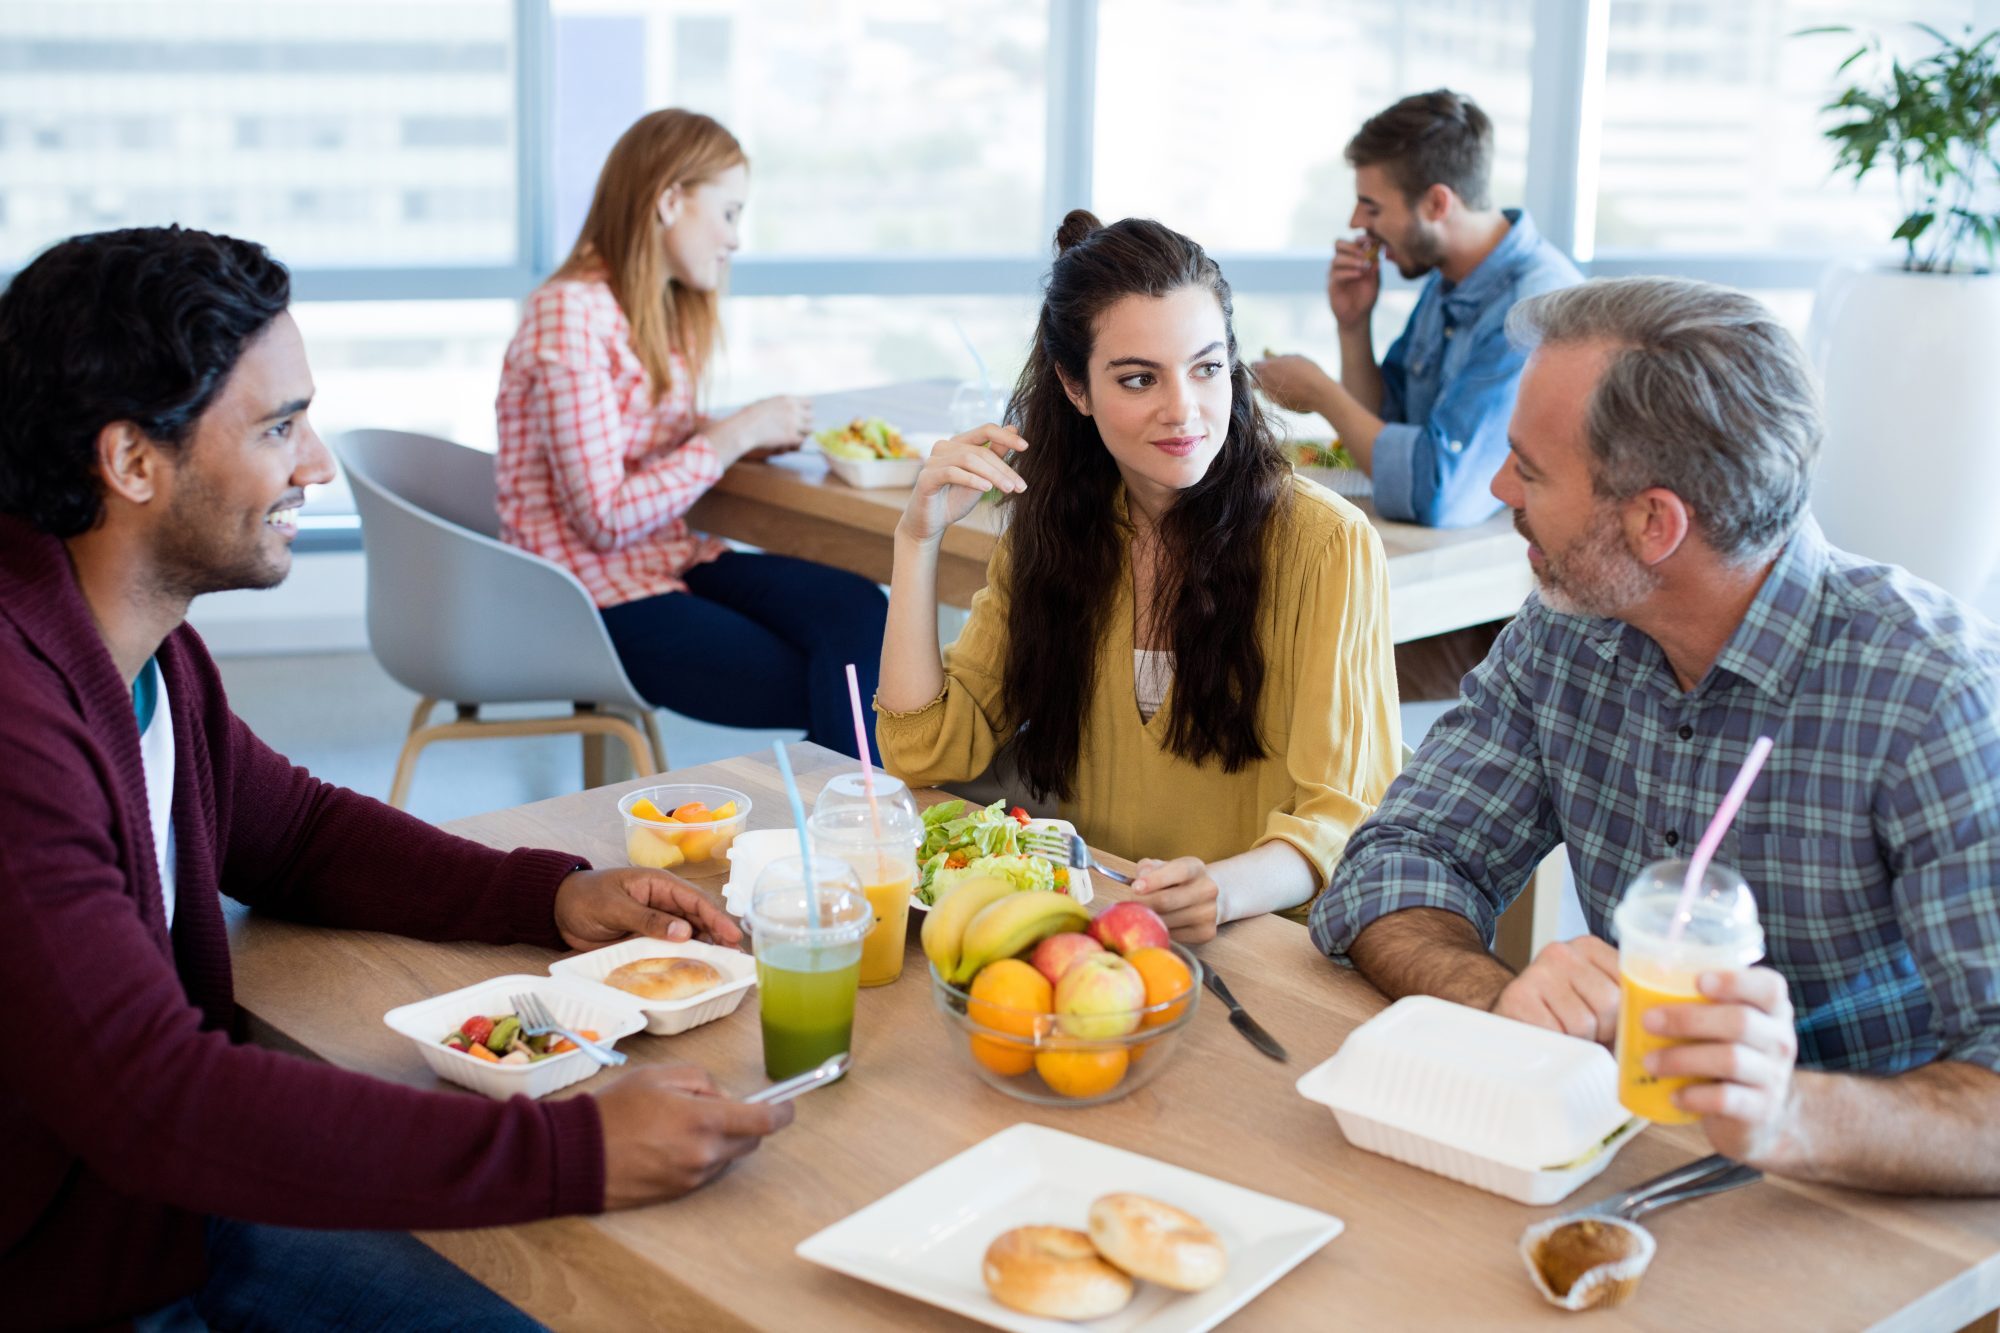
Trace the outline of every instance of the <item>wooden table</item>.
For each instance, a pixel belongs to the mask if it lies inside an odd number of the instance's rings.
[[[891,574],[893,531],[910,495],[906,489],[858,490],[831,476],[822,454],[807,452],[734,467],[689,512],[688,521],[698,529],[765,549],[844,568],[886,585]],[[1518,608],[1533,584],[1523,542],[1505,513],[1473,528],[1437,529],[1380,519],[1366,499],[1355,502],[1377,526],[1387,555],[1392,634],[1401,643],[1507,617]],[[815,418],[824,425],[877,414],[910,431],[945,431],[951,383],[923,381],[815,397]],[[987,561],[1004,526],[997,509],[983,508],[945,534],[940,550],[939,599],[946,605],[964,607],[985,583]]]
[[[1317,955],[1299,926],[1266,918],[1233,924],[1200,951],[1294,1058],[1281,1066],[1256,1053],[1204,997],[1172,1067],[1149,1086],[1106,1106],[1065,1111],[1018,1103],[979,1082],[934,1015],[922,957],[914,946],[900,982],[859,995],[852,1076],[799,1102],[797,1121],[714,1185],[678,1202],[616,1214],[422,1238],[530,1312],[559,1329],[972,1329],[964,1320],[795,1258],[796,1243],[1010,1124],[1032,1120],[1336,1214],[1348,1229],[1238,1314],[1233,1328],[1581,1328],[1535,1296],[1514,1249],[1523,1226],[1546,1214],[1350,1147],[1326,1110],[1297,1096],[1292,1084],[1385,1003],[1368,985]],[[2000,1201],[1900,1200],[1768,1181],[1649,1219],[1661,1250],[1632,1304],[1586,1318],[1589,1330],[1953,1329],[2000,1304]],[[505,972],[541,973],[554,955],[536,948],[430,944],[375,934],[309,929],[237,912],[231,922],[238,998],[263,1040],[292,1045],[336,1064],[418,1087],[440,1087],[410,1044],[378,1021],[388,1008]],[[454,829],[487,844],[561,846],[610,865],[622,860],[613,805],[619,788],[604,788],[458,822]],[[636,1036],[620,1044],[636,1060],[694,1060],[738,1094],[764,1084],[755,992],[730,1017],[675,1037]],[[1639,1137],[1572,1204],[1620,1189],[1706,1151],[1691,1131],[1654,1129]],[[674,779],[724,783],[753,795],[753,826],[777,826],[783,805],[771,763],[752,756],[689,770]],[[850,761],[803,744],[791,750],[807,797]],[[696,881],[719,892],[720,875]]]

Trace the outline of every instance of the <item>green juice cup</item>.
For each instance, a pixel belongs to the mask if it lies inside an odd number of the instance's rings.
[[[849,1051],[864,938],[874,923],[874,913],[851,867],[836,859],[815,857],[810,886],[800,857],[775,860],[759,875],[747,918],[757,969],[766,1072],[774,1081],[807,1071],[833,1056]],[[808,911],[808,892],[817,900],[818,922],[812,925]]]

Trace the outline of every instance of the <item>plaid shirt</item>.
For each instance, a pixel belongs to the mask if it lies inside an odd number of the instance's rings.
[[[1366,925],[1398,909],[1425,906],[1461,912],[1491,941],[1496,920],[1547,852],[1565,842],[1592,932],[1605,937],[1621,889],[1650,861],[1689,854],[1757,736],[1771,734],[1777,747],[1719,852],[1757,892],[1769,963],[1787,979],[1796,1011],[1801,1065],[1892,1073],[1944,1057],[2000,1071],[2000,631],[1927,584],[1830,549],[1810,519],[1782,554],[1707,677],[1683,694],[1656,643],[1620,621],[1557,615],[1532,596],[1350,846],[1310,919],[1314,943],[1339,962]]]
[[[726,551],[722,541],[692,533],[680,517],[720,478],[723,469],[715,451],[701,434],[686,362],[675,354],[671,386],[654,404],[646,371],[631,345],[629,325],[608,284],[564,281],[545,284],[528,298],[520,327],[506,352],[497,404],[499,446],[496,467],[502,539],[571,569],[602,608],[662,593],[684,591],[683,572]]]

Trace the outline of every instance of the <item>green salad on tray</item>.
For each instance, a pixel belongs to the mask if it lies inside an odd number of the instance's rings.
[[[934,804],[923,812],[924,840],[919,852],[920,874],[916,897],[928,906],[961,880],[978,877],[997,877],[1016,883],[1020,888],[1068,893],[1069,869],[1041,857],[1023,854],[1019,836],[1033,821],[1020,807],[1009,809],[1004,799],[986,807],[972,807],[961,799]]]

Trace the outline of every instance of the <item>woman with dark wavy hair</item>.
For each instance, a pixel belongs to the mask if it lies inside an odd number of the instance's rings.
[[[1233,335],[1230,287],[1198,244],[1156,222],[1131,218],[1106,227],[1081,209],[1064,219],[1031,354],[1002,424],[983,426],[938,445],[899,524],[876,728],[887,767],[914,783],[961,782],[983,772],[1010,743],[1013,768],[1037,797],[1054,796],[1092,845],[1140,861],[1136,886],[1182,941],[1209,939],[1219,922],[1273,910],[1300,917],[1398,768],[1400,739],[1382,548],[1370,523],[1345,501],[1292,475],[1256,402]],[[990,489],[1004,496],[1011,518],[964,632],[942,665],[936,629],[938,544]]]

